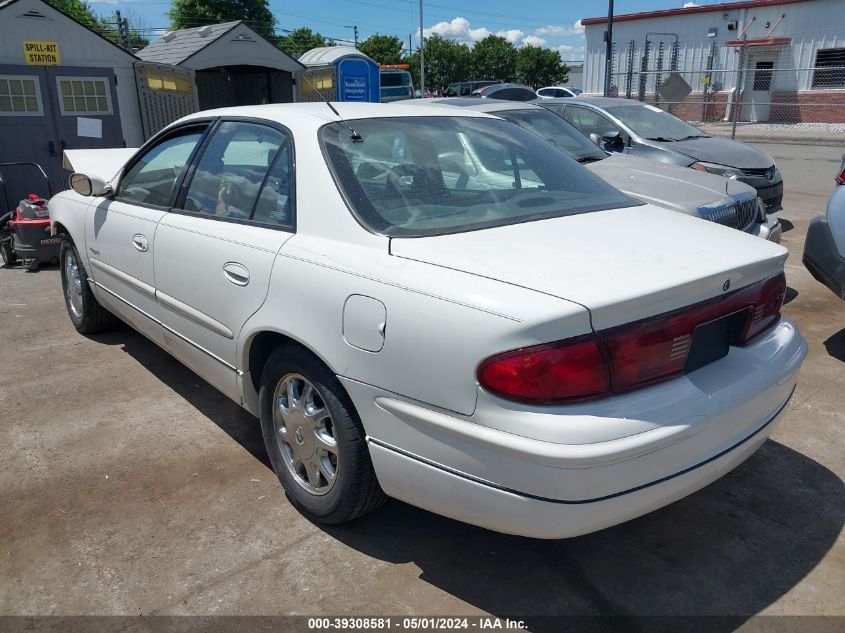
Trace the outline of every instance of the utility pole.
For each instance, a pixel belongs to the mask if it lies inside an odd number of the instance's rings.
[[[419,24],[419,33],[420,43],[419,47],[420,57],[420,85],[421,97],[424,98],[425,94],[425,81],[424,58],[423,16],[423,0],[419,0],[419,15],[420,19]]]
[[[132,44],[128,24],[128,19],[122,18],[119,10],[116,10],[115,15],[118,33],[118,45],[125,50],[132,52]]]
[[[354,46],[357,50],[358,46],[358,29],[357,25],[346,25],[345,28],[348,28],[353,29],[354,45]]]
[[[612,34],[614,7],[614,0],[608,0],[608,25],[606,33],[606,50],[605,71],[604,94],[605,97],[610,96],[612,61],[612,46],[613,38]]]

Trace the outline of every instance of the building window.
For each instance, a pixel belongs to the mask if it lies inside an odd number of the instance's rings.
[[[0,78],[0,116],[43,116],[43,110],[39,82],[36,77],[3,75]]]
[[[57,80],[60,99],[61,115],[107,115],[112,114],[111,100],[110,99],[108,82],[105,78],[60,77]]]
[[[838,48],[834,49],[819,49],[816,54],[816,61],[812,84],[812,88],[845,88],[845,48]]]

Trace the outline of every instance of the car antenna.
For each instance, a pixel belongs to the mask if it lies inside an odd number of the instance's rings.
[[[306,74],[301,75],[321,99],[340,120],[343,123],[347,126],[351,133],[351,138],[353,142],[362,142],[363,138],[339,113],[327,98],[315,87]]]

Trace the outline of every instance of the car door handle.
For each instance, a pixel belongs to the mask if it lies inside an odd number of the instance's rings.
[[[239,286],[247,286],[250,278],[248,269],[241,264],[234,262],[227,262],[223,267],[224,276],[232,283]]]
[[[133,246],[140,252],[147,252],[149,247],[147,237],[141,234],[135,234],[132,239]]]

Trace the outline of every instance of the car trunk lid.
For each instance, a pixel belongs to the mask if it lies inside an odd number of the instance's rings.
[[[786,249],[740,232],[650,205],[643,205],[447,235],[416,238],[392,238],[390,247],[392,255],[474,274],[530,289],[581,304],[590,311],[593,327],[597,330],[612,327],[686,306],[750,284],[780,272],[787,255]]]

